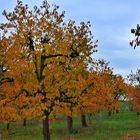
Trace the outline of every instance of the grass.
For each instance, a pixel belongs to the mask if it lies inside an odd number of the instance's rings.
[[[64,116],[58,121],[51,121],[50,125],[51,135],[52,140],[140,140],[140,116],[136,116],[136,112],[122,112],[117,114],[113,114],[112,117],[107,117],[107,113],[103,112],[99,114],[98,114],[92,118],[92,123],[86,128],[81,128],[81,124],[80,123],[79,118],[75,118],[74,125],[74,126],[78,131],[78,133],[69,135],[66,129],[66,121]],[[42,126],[40,121],[32,120],[33,121],[29,121],[27,127],[23,127],[22,124],[17,124],[15,123],[11,124],[11,129],[8,131],[6,130],[4,125],[0,125],[0,132],[1,132],[3,136],[3,140],[41,140],[43,139],[42,132]]]

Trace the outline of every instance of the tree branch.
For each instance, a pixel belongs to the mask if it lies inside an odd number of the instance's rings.
[[[7,78],[2,78],[0,81],[0,85],[5,84],[3,83],[13,82],[15,80],[13,78],[5,77]]]

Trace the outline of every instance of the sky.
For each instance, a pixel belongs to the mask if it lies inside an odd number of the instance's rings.
[[[133,71],[134,73],[139,67],[140,69],[140,47],[133,49],[129,44],[129,42],[135,37],[130,33],[131,28],[135,28],[138,23],[140,23],[140,7],[139,9],[140,1],[138,0],[85,0],[49,0],[50,4],[54,4],[54,3],[60,6],[60,11],[65,11],[66,13],[66,20],[70,19],[75,20],[78,25],[81,21],[86,21],[84,22],[90,21],[92,26],[91,29],[93,35],[95,40],[97,39],[99,40],[98,47],[98,52],[95,54],[93,54],[93,58],[102,58],[110,62],[110,67],[113,68],[115,73],[123,75],[125,77]],[[16,4],[16,0],[0,0],[0,23],[4,22],[5,20],[1,13],[5,9],[8,11],[12,11]],[[37,5],[39,6],[42,2],[42,0],[23,0],[24,4],[29,4],[29,7],[33,7],[33,5]]]

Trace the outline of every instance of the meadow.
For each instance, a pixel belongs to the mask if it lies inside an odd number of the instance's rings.
[[[81,126],[80,119],[78,116],[74,118],[74,128],[78,131],[74,134],[70,134],[67,132],[66,117],[62,115],[61,114],[61,118],[56,119],[58,120],[50,121],[51,136],[52,140],[140,140],[140,116],[136,115],[136,112],[122,112],[115,114],[113,114],[110,118],[105,111],[101,113],[99,113],[94,116],[92,116],[92,118],[89,123],[88,117],[87,119],[88,123],[88,127],[86,128],[82,128]],[[43,139],[42,132],[42,126],[41,121],[33,120],[29,120],[27,126],[23,128],[22,124],[12,123],[9,130],[6,130],[6,126],[4,125],[0,125],[0,131],[2,135],[2,140],[41,140]]]

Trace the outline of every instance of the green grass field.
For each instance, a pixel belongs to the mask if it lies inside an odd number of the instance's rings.
[[[64,116],[59,120],[51,122],[50,121],[51,136],[52,140],[140,140],[140,116],[136,116],[136,112],[122,112],[117,114],[113,114],[110,118],[108,117],[107,113],[102,113],[98,114],[95,116],[93,116],[92,121],[87,128],[81,128],[81,124],[78,118],[75,118],[74,125],[75,129],[77,129],[78,133],[69,135],[66,128],[66,119]],[[41,122],[34,120],[36,121],[29,121],[27,126],[23,128],[22,124],[18,124],[14,123],[9,127],[11,127],[9,131],[7,131],[5,126],[4,125],[0,125],[0,132],[3,136],[2,140],[41,140],[43,139],[42,132],[42,127]]]

